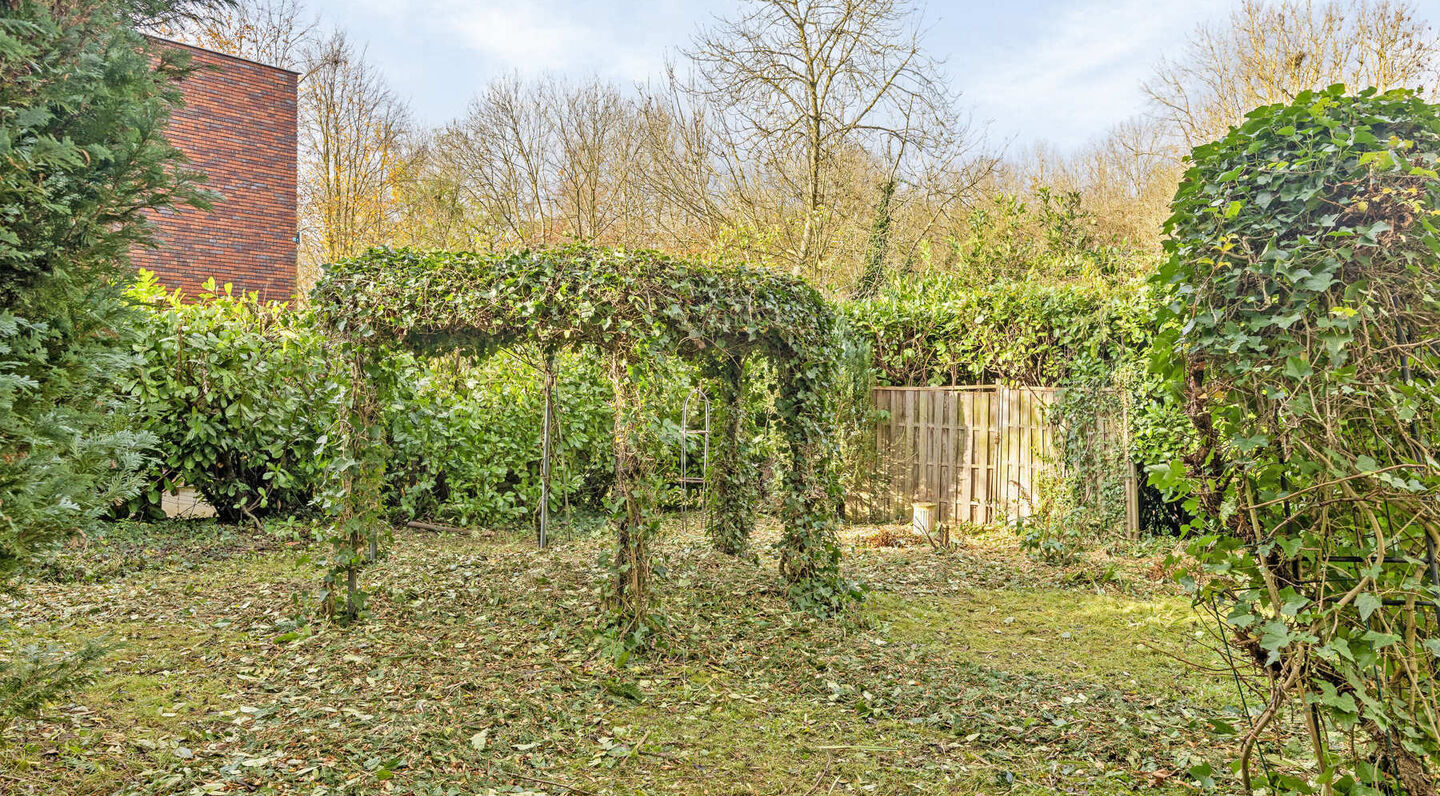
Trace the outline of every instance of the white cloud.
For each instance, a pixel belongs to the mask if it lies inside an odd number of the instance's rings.
[[[560,0],[407,0],[411,11],[428,16],[431,29],[454,37],[459,44],[499,71],[589,73],[620,80],[640,80],[660,72],[666,48],[684,41],[691,29],[695,9],[659,0],[647,2],[567,2]]]
[[[470,47],[485,57],[504,64],[508,68],[561,71],[578,66],[577,61],[585,57],[586,30],[565,15],[543,10],[534,3],[507,3],[467,4],[444,13],[448,26]]]
[[[1177,48],[1197,23],[1221,16],[1233,0],[1196,0],[1184,3],[1158,3],[1151,0],[1093,0],[1064,10],[1039,26],[1034,35],[1019,39],[1024,45],[1002,56],[977,62],[961,83],[979,118],[994,121],[993,133],[1003,137],[1014,137],[1019,147],[1042,138],[1062,148],[1077,147],[1145,107],[1141,85],[1158,57]]]

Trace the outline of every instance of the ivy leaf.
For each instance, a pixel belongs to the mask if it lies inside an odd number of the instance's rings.
[[[1199,788],[1203,790],[1211,790],[1215,788],[1215,782],[1213,778],[1213,768],[1207,763],[1201,763],[1190,768],[1188,772],[1191,778],[1195,780]]]
[[[1267,664],[1273,663],[1279,660],[1279,652],[1291,644],[1297,638],[1290,628],[1284,621],[1276,619],[1263,626],[1260,647],[1270,653]]]
[[[1356,600],[1356,607],[1363,621],[1368,621],[1370,617],[1376,611],[1382,607],[1382,601],[1368,591],[1359,595]]]
[[[1296,616],[1303,608],[1311,602],[1309,598],[1295,593],[1293,589],[1287,588],[1281,593],[1284,600],[1280,610],[1282,615],[1292,617]]]
[[[1283,330],[1288,329],[1298,321],[1304,317],[1304,313],[1299,311],[1287,314],[1276,316],[1271,319],[1271,323]]]
[[[1331,660],[1337,657],[1351,661],[1355,660],[1354,655],[1350,648],[1348,641],[1343,637],[1337,636],[1317,649],[1321,656]]]
[[[1367,632],[1362,638],[1367,641],[1371,642],[1372,648],[1377,651],[1384,649],[1401,641],[1401,637],[1397,635],[1372,630]]]
[[[1287,357],[1284,372],[1285,376],[1295,379],[1304,379],[1314,374],[1314,370],[1308,361],[1301,357]]]
[[[1422,647],[1438,659],[1440,659],[1440,639],[1432,638],[1422,642]]]

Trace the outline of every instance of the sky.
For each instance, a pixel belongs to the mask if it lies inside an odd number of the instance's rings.
[[[962,103],[994,147],[1016,152],[1042,141],[1066,153],[1100,137],[1113,125],[1145,110],[1142,84],[1161,57],[1179,51],[1197,25],[1224,18],[1238,0],[933,0],[923,8],[926,51],[940,60]],[[604,78],[628,85],[654,79],[700,27],[738,8],[735,0],[308,0],[324,24],[344,28],[383,72],[420,122],[437,125],[462,114],[471,97],[493,78],[509,72]],[[1414,6],[1433,23],[1440,24],[1440,0],[1419,0]]]

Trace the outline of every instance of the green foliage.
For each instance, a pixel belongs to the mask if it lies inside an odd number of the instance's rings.
[[[340,442],[334,431],[348,397],[350,373],[341,346],[322,333],[310,312],[207,284],[205,292],[192,298],[166,292],[144,271],[130,298],[149,307],[134,346],[139,362],[129,370],[123,387],[137,426],[157,439],[150,487],[131,508],[154,516],[162,493],[182,484],[196,488],[228,523],[312,510],[328,479],[326,464]],[[378,363],[379,421],[387,448],[385,502],[398,522],[414,519],[497,526],[524,521],[538,504],[542,383],[532,365],[507,356],[479,362],[458,355],[430,360],[397,350]],[[558,359],[557,436],[553,498],[557,507],[572,499],[596,507],[611,475],[609,389],[594,357],[566,355]]]
[[[537,509],[541,495],[540,466],[544,397],[539,358],[502,355],[476,362],[460,356],[437,357],[426,364],[409,353],[397,352],[396,356],[411,363],[384,399],[391,451],[386,470],[391,495],[404,518],[425,517],[462,525],[506,525],[529,521]],[[597,508],[614,475],[610,436],[613,423],[609,386],[596,356],[563,352],[556,357],[555,422],[551,492],[551,515],[573,502]]]
[[[179,203],[202,204],[172,147],[160,135],[176,95],[170,81],[185,72],[182,55],[163,56],[152,68],[150,46],[131,29],[126,12],[162,11],[161,3],[81,2],[63,4],[23,2],[0,5],[0,200],[0,591],[11,591],[16,573],[70,536],[89,527],[116,502],[135,494],[148,437],[125,426],[127,418],[116,400],[116,377],[132,365],[127,348],[134,316],[120,294],[128,275],[128,251],[150,240],[142,212]],[[100,650],[91,646],[74,655],[22,651],[0,666],[0,723],[35,710],[46,701],[83,681]]]
[[[94,680],[98,670],[98,662],[110,648],[105,644],[90,642],[75,652],[53,647],[43,647],[34,644],[11,648],[7,656],[0,660],[0,737],[15,719],[33,715],[47,704],[66,694],[82,688]]]
[[[176,152],[159,136],[175,94],[167,82],[182,71],[180,63],[168,59],[152,70],[145,41],[130,31],[116,6],[84,2],[53,12],[48,4],[25,3],[0,11],[0,160],[7,164],[0,172],[0,584],[8,581],[23,563],[89,523],[134,491],[145,437],[127,429],[112,399],[114,378],[129,366],[125,348],[132,319],[117,286],[127,278],[127,249],[148,240],[142,210],[197,199],[187,177],[176,166]]]
[[[761,269],[688,263],[651,252],[573,247],[495,255],[379,250],[331,265],[314,293],[315,306],[339,333],[368,346],[384,339],[424,350],[484,353],[528,342],[547,352],[587,347],[610,354],[617,403],[634,406],[623,373],[633,361],[651,361],[675,355],[714,371],[752,356],[773,361],[779,386],[776,405],[779,424],[786,438],[781,569],[804,605],[834,606],[849,594],[837,576],[839,553],[834,530],[839,491],[833,473],[833,446],[829,393],[835,370],[832,350],[834,319],[830,308],[815,290],[798,279]],[[622,477],[629,471],[644,481],[648,455],[629,434],[643,425],[633,417],[616,423],[616,458],[637,462],[635,467],[617,465],[616,491],[627,505],[615,514],[622,551],[616,565],[643,560],[644,525],[653,513],[645,492]]]
[[[324,437],[335,440],[324,448],[322,463],[326,476],[319,500],[331,520],[321,531],[330,548],[321,601],[323,613],[345,625],[367,616],[368,593],[359,587],[359,571],[376,560],[381,542],[390,538],[390,528],[385,518],[383,486],[388,449],[377,390],[364,388],[369,384],[386,385],[395,374],[382,352],[349,343],[337,345],[337,360],[347,367],[339,400],[335,402],[338,414]]]
[[[127,394],[135,401],[138,425],[156,437],[160,469],[140,502],[155,513],[162,493],[183,484],[195,488],[226,522],[294,513],[309,506],[323,472],[319,459],[328,427],[336,421],[343,373],[327,339],[311,326],[305,314],[283,304],[261,302],[254,294],[234,297],[228,284],[218,289],[211,279],[200,295],[188,298],[163,290],[151,273],[143,272],[131,295],[135,302],[149,306],[144,333],[134,347],[141,361],[126,383]]]
[[[1002,282],[977,288],[958,277],[933,275],[896,282],[871,299],[845,303],[842,311],[858,343],[869,347],[876,382],[897,386],[993,384],[1063,388],[1059,399],[1049,410],[1058,430],[1059,476],[1048,479],[1042,494],[1029,496],[1036,515],[1021,531],[1030,549],[1046,558],[1068,558],[1096,539],[1109,537],[1124,517],[1123,476],[1131,459],[1144,465],[1171,460],[1190,444],[1186,420],[1147,366],[1155,330],[1156,299],[1152,291],[1137,283],[1045,285],[1028,282]],[[871,470],[864,444],[847,447],[846,474],[861,478]],[[1128,427],[1131,445],[1114,444]]]
[[[980,289],[1003,282],[1095,286],[1122,284],[1149,270],[1151,259],[1127,248],[1102,243],[1096,219],[1082,208],[1079,192],[1058,192],[1042,186],[1029,203],[1016,195],[998,194],[966,214],[962,228],[949,237],[935,264],[967,288]]]
[[[872,295],[885,282],[885,265],[890,246],[890,237],[892,221],[892,204],[897,183],[893,178],[885,181],[881,187],[881,195],[872,224],[871,233],[867,246],[860,276],[852,296],[854,298],[864,298]]]
[[[115,378],[133,364],[121,345],[131,319],[117,292],[105,284],[77,285],[60,276],[42,281],[13,306],[0,310],[0,590],[7,590],[18,571],[68,537],[91,524],[140,488],[139,473],[150,438],[127,427],[125,414],[115,400]]]
[[[874,395],[876,378],[868,339],[854,330],[848,318],[842,316],[835,345],[838,352],[839,368],[836,388],[833,392],[840,475],[845,490],[867,491],[874,475],[883,465],[874,436],[877,423],[886,418],[886,413],[877,410]],[[867,521],[875,518],[846,516],[848,521]]]
[[[753,508],[760,499],[759,474],[750,442],[754,436],[753,423],[754,415],[746,401],[746,381],[743,362],[730,360],[715,378],[716,389],[712,398],[714,409],[712,463],[706,475],[710,502],[707,532],[717,550],[739,557],[751,556],[749,538],[753,530]]]
[[[1020,532],[1030,550],[1041,557],[1066,559],[1100,539],[1111,539],[1123,516],[1123,476],[1132,460],[1145,465],[1167,461],[1185,450],[1193,440],[1182,412],[1146,367],[1155,331],[1156,296],[1136,277],[1152,268],[1151,256],[1101,242],[1094,218],[1081,208],[1078,194],[1040,189],[1031,203],[1001,195],[973,212],[928,274],[897,276],[870,297],[844,304],[846,319],[871,350],[876,381],[881,385],[916,386],[996,384],[1063,388],[1050,412],[1058,432],[1056,472],[1029,499],[1033,513]],[[874,471],[864,445],[851,445],[843,464],[849,479]],[[1129,446],[1114,444],[1128,430]]]
[[[1440,242],[1434,220],[1440,209],[1440,113],[1409,92],[1347,94],[1338,86],[1254,111],[1222,140],[1196,149],[1167,226],[1169,260],[1157,280],[1168,292],[1166,349],[1158,362],[1199,430],[1199,445],[1180,463],[1156,470],[1155,479],[1190,496],[1199,534],[1190,548],[1204,569],[1192,575],[1200,602],[1218,604],[1240,653],[1270,674],[1269,708],[1249,727],[1238,765],[1248,788],[1252,752],[1266,724],[1283,705],[1311,711],[1315,763],[1305,773],[1273,771],[1280,792],[1307,792],[1330,781],[1338,792],[1434,793],[1440,765],[1440,729],[1434,676],[1440,633],[1428,604],[1440,599],[1440,589],[1427,565],[1440,529],[1434,510],[1440,423],[1440,354],[1432,344],[1440,327]]]
[[[842,308],[852,328],[869,342],[879,384],[894,386],[914,386],[1001,383],[1050,387],[1068,382],[1073,372],[1091,362],[1100,368],[1148,347],[1154,310],[1146,292],[1131,284],[1115,288],[1076,286],[1048,286],[1027,282],[1003,282],[975,289],[957,277],[936,274],[897,280],[873,299],[843,303]]]

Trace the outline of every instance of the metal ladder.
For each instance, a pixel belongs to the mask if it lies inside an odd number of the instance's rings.
[[[682,532],[688,531],[689,486],[698,483],[700,490],[702,512],[709,511],[705,501],[706,483],[706,476],[710,443],[711,405],[708,395],[702,387],[697,385],[687,394],[682,407],[681,430],[681,476],[679,480],[682,492],[681,508],[682,518]],[[702,438],[702,460],[698,476],[692,477],[689,473],[689,458],[688,454],[690,441],[694,437]],[[690,421],[692,402],[703,402],[704,428],[692,429]]]

